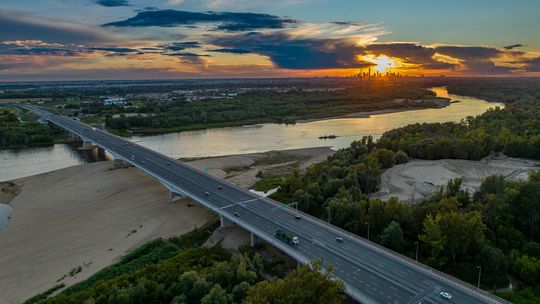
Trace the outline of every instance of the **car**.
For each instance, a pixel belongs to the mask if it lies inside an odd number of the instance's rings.
[[[234,212],[234,216],[239,217],[239,213],[238,212]]]
[[[207,190],[205,193],[206,196],[209,196],[210,194]]]
[[[224,188],[221,186],[216,187],[220,190],[222,190]]]
[[[172,164],[169,162],[167,162],[166,165],[170,166]]]
[[[444,298],[450,300],[448,299],[452,299],[452,295],[447,292],[440,292],[440,296]]]
[[[91,130],[96,131],[96,128],[94,127],[91,128],[93,129]]]
[[[341,242],[343,242],[343,238],[341,237],[336,237],[336,241]]]
[[[294,216],[294,218],[298,220],[301,219],[301,216],[297,214],[297,215]]]

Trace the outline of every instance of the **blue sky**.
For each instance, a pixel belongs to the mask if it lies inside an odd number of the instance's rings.
[[[347,75],[366,67],[371,67],[388,62],[394,71],[413,74],[424,73],[459,75],[536,75],[540,70],[540,17],[540,0],[487,0],[465,1],[389,0],[385,1],[363,0],[275,0],[271,1],[183,0],[19,0],[0,4],[0,25],[14,30],[0,32],[0,80],[39,80],[43,78],[55,79],[138,78],[154,77],[169,78],[259,76],[263,73],[273,76]],[[179,47],[173,44],[192,43]]]

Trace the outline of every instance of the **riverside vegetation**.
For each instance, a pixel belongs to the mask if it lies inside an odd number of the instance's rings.
[[[298,120],[336,116],[361,111],[372,111],[386,109],[401,109],[410,107],[423,108],[436,106],[435,102],[428,100],[435,97],[433,93],[416,86],[382,83],[377,84],[358,86],[334,91],[293,91],[279,93],[272,91],[258,91],[241,94],[231,100],[211,99],[195,102],[176,102],[146,103],[135,111],[139,113],[152,115],[127,116],[113,117],[105,113],[107,127],[117,131],[132,130],[137,133],[158,133],[216,127],[232,126],[263,123],[294,123]],[[396,103],[395,99],[404,99],[404,102]],[[423,99],[427,100],[422,102],[414,102]]]
[[[461,179],[451,180],[432,197],[414,206],[394,199],[386,201],[368,198],[378,187],[381,171],[395,164],[405,162],[409,156],[422,159],[458,158],[465,159],[479,159],[493,152],[503,152],[511,156],[540,159],[540,87],[517,94],[508,87],[498,87],[498,94],[513,92],[505,109],[495,109],[477,117],[469,117],[458,123],[415,124],[386,132],[377,143],[366,137],[337,152],[326,161],[311,167],[303,174],[296,172],[281,181],[280,188],[272,197],[286,203],[296,201],[300,209],[364,237],[369,226],[371,239],[391,249],[414,258],[417,244],[422,262],[476,285],[479,265],[482,270],[482,287],[491,290],[508,286],[510,276],[515,279],[513,291],[499,295],[517,303],[537,303],[540,299],[540,203],[540,172],[532,172],[528,181],[516,182],[508,181],[499,175],[486,178],[476,193],[468,193],[461,189]]]
[[[57,139],[61,137],[61,132],[60,132],[49,127],[35,122],[35,117],[19,112],[19,109],[11,107],[0,107],[0,148],[12,148],[52,144]]]
[[[49,290],[28,300],[23,304],[111,304],[146,303],[181,304],[185,303],[222,304],[243,303],[248,304],[267,303],[271,304],[302,303],[338,304],[342,302],[344,295],[344,287],[341,282],[331,279],[331,273],[322,273],[320,261],[314,261],[311,266],[312,271],[307,265],[279,275],[271,281],[264,280],[263,273],[271,273],[275,265],[263,261],[259,255],[251,251],[240,253],[232,253],[218,246],[207,248],[200,247],[215,228],[215,225],[209,225],[181,236],[164,240],[158,239],[149,242],[127,254],[115,264],[105,268],[84,281],[67,288],[54,297],[49,295],[64,286],[56,286]]]

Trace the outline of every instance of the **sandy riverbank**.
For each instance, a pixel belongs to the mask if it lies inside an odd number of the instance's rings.
[[[463,178],[463,188],[467,190],[472,194],[478,189],[482,181],[487,177],[491,175],[501,175],[510,180],[524,180],[528,178],[528,173],[532,170],[537,170],[539,162],[525,159],[510,158],[503,155],[500,155],[486,158],[480,161],[459,160],[449,159],[432,161],[426,160],[413,160],[405,164],[396,165],[382,173],[380,190],[370,196],[386,200],[392,197],[398,197],[400,200],[412,202],[419,202],[428,197],[440,188],[440,186],[445,186],[450,179],[459,178]]]
[[[112,162],[100,162],[58,170],[13,181],[22,190],[9,202],[14,209],[11,221],[0,234],[0,304],[18,303],[59,283],[70,285],[86,278],[111,263],[131,249],[151,239],[179,235],[205,223],[212,218],[213,214],[200,207],[188,207],[188,200],[168,204],[168,191],[153,179],[135,168],[110,170]],[[194,160],[191,164],[247,188],[257,181],[257,173],[261,170],[289,170],[293,167],[302,169],[314,163],[322,161],[335,152],[328,148],[309,148],[296,150],[218,157]],[[246,240],[245,236],[233,238],[231,246]],[[67,273],[80,266],[82,271],[72,276]]]

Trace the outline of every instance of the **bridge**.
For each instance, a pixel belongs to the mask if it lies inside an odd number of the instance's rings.
[[[396,304],[404,303],[509,303],[491,294],[369,241],[302,212],[286,207],[268,198],[264,198],[177,160],[173,159],[125,139],[66,117],[27,105],[23,107],[39,115],[45,120],[81,138],[85,143],[94,145],[109,152],[114,158],[127,162],[157,179],[175,195],[187,196],[220,216],[222,220],[222,225],[235,224],[250,232],[252,236],[252,242],[262,240],[276,247],[300,263],[308,263],[315,259],[323,259],[325,269],[331,264],[334,268],[333,275],[343,281],[346,287],[346,292],[354,299],[365,304],[382,303]],[[299,241],[298,245],[290,245],[276,238],[275,233],[278,229],[285,230],[298,237]],[[451,300],[441,296],[441,291],[452,295]],[[342,242],[335,239],[342,238]]]

